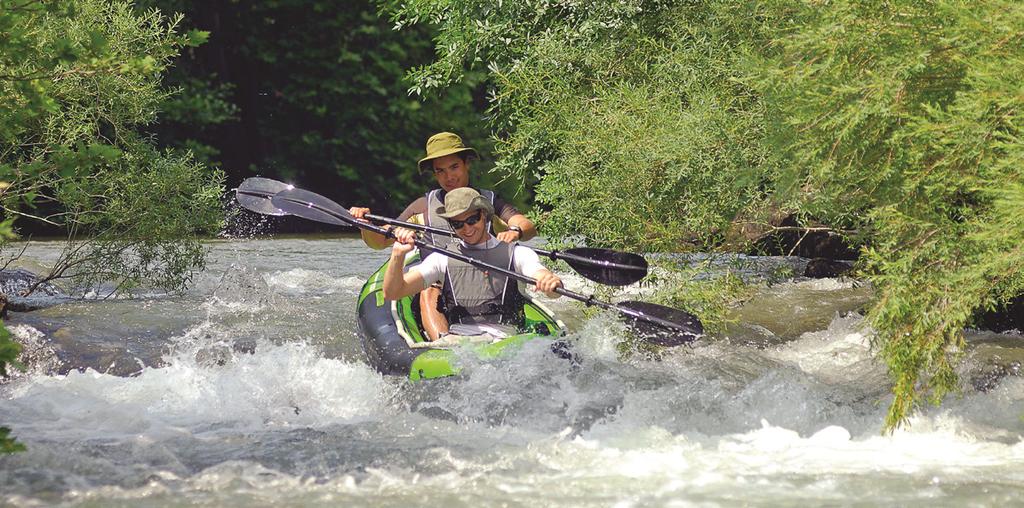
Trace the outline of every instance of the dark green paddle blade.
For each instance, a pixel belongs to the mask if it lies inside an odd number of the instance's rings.
[[[647,302],[637,301],[625,301],[615,305],[621,309],[628,309],[630,312],[623,312],[624,317],[638,337],[649,342],[664,346],[675,346],[692,342],[702,336],[704,332],[703,326],[697,317],[684,311]]]
[[[288,214],[274,206],[271,201],[272,196],[284,190],[292,188],[292,186],[275,180],[259,177],[252,177],[243,181],[236,190],[236,199],[242,207],[260,214],[280,216]]]
[[[635,283],[644,278],[648,272],[648,263],[641,255],[598,248],[572,248],[567,250],[555,253],[557,258],[566,261],[572,268],[585,277],[593,281],[606,285],[623,286]]]
[[[329,212],[306,199],[304,194],[315,194],[301,189],[291,189],[280,192],[272,197],[270,201],[274,206],[285,213],[320,222],[343,226],[352,226],[355,219],[345,209],[343,214],[335,214],[333,210]],[[342,219],[347,216],[348,220]]]

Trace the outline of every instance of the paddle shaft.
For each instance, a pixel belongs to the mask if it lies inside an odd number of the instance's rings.
[[[605,309],[617,311],[633,318],[672,329],[690,332],[676,323],[643,313],[636,310],[622,307],[596,299],[593,295],[588,296],[560,287],[556,287],[553,292],[581,302],[589,306],[595,306]],[[436,252],[446,256],[466,263],[480,269],[496,272],[525,283],[533,285],[537,283],[536,279],[509,270],[494,266],[459,253],[436,247],[414,238],[413,243],[422,250]],[[372,224],[359,221],[350,216],[341,216],[316,204],[298,200],[288,199],[292,202],[316,209],[321,212],[330,215],[356,227],[382,235],[388,238],[395,238],[394,232]]]
[[[647,274],[647,267],[614,262],[603,259],[595,259],[555,250],[551,251],[526,246],[539,255],[547,257],[553,260],[563,260],[571,264],[574,263],[623,272],[639,272],[639,274],[628,278],[638,280]],[[378,215],[366,214],[364,218],[373,222],[403,227],[425,232],[453,237],[457,237],[456,233],[450,230],[402,221]],[[259,179],[263,182],[268,182],[280,185],[280,189],[272,191],[268,189],[236,189],[236,193],[248,196],[270,199],[281,190],[295,188],[287,184],[267,179]],[[328,201],[330,205],[342,208],[338,204],[322,196],[315,195],[318,199],[325,200],[325,206],[317,206],[337,217],[338,213],[326,207]],[[592,275],[583,274],[584,276],[601,283],[608,283],[608,280],[595,279]],[[259,210],[259,212],[277,214],[269,210]],[[579,266],[573,266],[574,269],[580,270]],[[306,203],[312,205],[317,203]]]
[[[547,257],[553,260],[560,260],[570,261],[613,269],[623,270],[646,271],[645,268],[632,265],[628,265],[604,260],[597,260],[557,251],[558,250],[550,251],[532,247],[528,247],[539,255]],[[453,231],[399,220],[377,215],[369,214],[365,214],[364,218],[373,222],[387,224],[425,232],[453,237],[457,237],[457,234]]]
[[[337,225],[350,226],[369,230],[386,237],[395,237],[392,232],[359,220],[352,216],[347,209],[324,197],[274,180],[255,177],[246,180],[236,190],[238,201],[242,206],[255,212],[272,215],[295,215],[305,218]],[[555,293],[580,301],[588,305],[616,311],[634,320],[633,327],[644,323],[656,326],[662,330],[675,332],[673,339],[667,339],[660,333],[639,327],[633,328],[647,340],[659,345],[670,346],[691,342],[704,333],[698,318],[684,312],[651,303],[629,301],[616,305],[561,288],[555,288]],[[523,282],[536,285],[536,280],[421,242],[415,242],[418,247],[461,260],[475,267],[498,272]],[[627,265],[601,260],[595,260],[566,253],[559,253],[573,268],[586,277],[602,283],[602,278],[584,271],[572,258],[581,259],[592,264],[604,263],[605,267],[623,266],[627,269],[641,272],[640,276],[646,275],[646,262],[639,265]],[[269,199],[272,207],[263,206],[262,199]],[[261,199],[250,202],[249,197]],[[549,255],[555,260],[555,252]]]

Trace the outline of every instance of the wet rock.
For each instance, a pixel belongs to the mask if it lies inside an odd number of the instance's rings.
[[[52,284],[46,282],[36,285],[40,278],[29,270],[19,268],[0,270],[0,294],[6,295],[6,303],[3,307],[2,312],[12,311],[19,312],[26,312],[48,307],[55,305],[68,298],[61,290]],[[32,292],[28,293],[31,288]]]
[[[129,352],[124,350],[115,350],[107,352],[103,357],[104,362],[99,365],[101,366],[106,362],[106,367],[100,372],[119,377],[133,377],[139,375],[146,367],[144,362]]]
[[[1005,364],[994,364],[989,366],[983,371],[977,375],[971,378],[971,384],[978,392],[988,392],[994,388],[1006,377],[1011,375],[1016,376],[1021,376],[1021,363],[1016,361]]]
[[[238,354],[254,354],[257,348],[255,340],[242,339],[234,342],[222,341],[198,349],[195,355],[196,360],[199,365],[206,367],[222,366],[233,362]]]
[[[852,270],[852,265],[850,262],[824,258],[816,258],[809,261],[805,267],[803,275],[810,278],[835,278],[843,275]]]
[[[11,295],[23,296],[39,279],[39,276],[28,270],[20,268],[10,269],[0,270],[0,293]],[[62,295],[61,291],[49,282],[40,284],[33,290],[33,294],[43,294],[49,296],[53,296]]]
[[[224,302],[247,304],[262,307],[270,302],[272,295],[269,285],[260,272],[254,268],[232,264],[225,272],[213,294],[214,298]]]

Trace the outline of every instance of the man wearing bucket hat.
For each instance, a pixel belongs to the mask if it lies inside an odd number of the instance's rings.
[[[397,240],[393,247],[390,261],[383,280],[383,295],[391,301],[413,295],[436,282],[442,285],[444,314],[450,324],[437,331],[439,336],[449,333],[462,336],[488,334],[498,338],[513,333],[521,317],[523,300],[516,281],[499,274],[491,274],[466,263],[435,252],[430,254],[418,265],[404,271],[405,257],[414,247],[415,232],[405,229],[396,231]],[[495,212],[489,200],[474,189],[463,187],[447,193],[443,205],[434,210],[437,216],[446,221],[457,233],[459,242],[448,245],[448,249],[491,265],[499,266],[536,279],[535,289],[553,297],[560,296],[553,291],[562,284],[560,278],[543,267],[536,253],[527,248],[499,241],[489,232],[487,224]],[[428,330],[431,340],[438,338]]]
[[[427,154],[417,162],[420,172],[432,172],[440,188],[429,191],[408,206],[397,219],[449,230],[448,222],[436,214],[436,210],[442,206],[447,193],[459,188],[469,188],[469,176],[470,160],[479,158],[477,150],[466,146],[459,135],[449,132],[440,132],[427,139],[425,150]],[[537,234],[533,223],[515,208],[496,195],[492,190],[480,189],[480,194],[489,201],[502,223],[488,223],[489,232],[502,242],[510,243],[521,240],[529,240]],[[421,295],[419,305],[424,326],[429,337],[436,337],[447,324],[444,318],[437,309],[441,292],[435,287],[427,287]],[[361,235],[365,243],[373,249],[382,249],[392,244],[392,239],[362,229]],[[448,237],[426,233],[425,238],[436,245],[448,245],[452,240]],[[369,208],[353,207],[349,211],[355,218],[361,219],[370,212]],[[396,234],[413,235],[411,231],[398,228]]]
[[[426,155],[417,162],[421,172],[433,174],[440,188],[432,190],[406,207],[397,219],[447,229],[447,223],[432,213],[443,204],[446,193],[455,189],[469,186],[469,176],[470,160],[479,158],[476,150],[466,146],[458,135],[450,132],[441,132],[430,137],[426,144]],[[500,231],[494,235],[500,240],[509,243],[533,238],[536,234],[534,223],[490,190],[480,189],[481,195],[488,199],[497,212],[495,216],[502,221],[491,227],[491,232]],[[391,240],[378,234],[363,230],[361,233],[365,243],[372,248],[381,249],[391,244]],[[446,245],[450,240],[442,235],[432,235],[428,233],[425,238],[437,245]],[[364,207],[353,207],[348,211],[359,220],[371,211]]]

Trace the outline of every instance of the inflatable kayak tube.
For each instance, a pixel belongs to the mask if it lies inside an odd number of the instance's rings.
[[[407,376],[412,380],[427,379],[455,375],[459,370],[455,364],[457,355],[450,349],[454,344],[442,344],[428,341],[419,320],[418,295],[395,301],[386,301],[382,293],[383,277],[389,262],[385,262],[364,284],[357,301],[358,327],[361,344],[370,364],[381,373],[388,375]],[[497,357],[515,350],[525,342],[538,339],[553,340],[565,334],[565,326],[551,311],[524,293],[524,320],[518,327],[520,333],[491,342],[470,344],[479,357],[484,359]],[[420,262],[419,252],[416,250],[406,256],[406,269]]]

